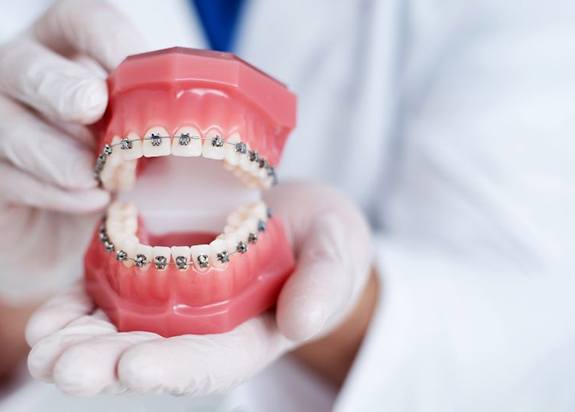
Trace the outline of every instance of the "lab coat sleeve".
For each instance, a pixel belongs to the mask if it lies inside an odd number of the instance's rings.
[[[377,264],[382,278],[382,296],[362,348],[335,408],[339,411],[557,411],[575,409],[575,321],[575,216],[575,28],[558,8],[513,2],[498,2],[498,10],[469,11],[474,16],[457,16],[456,23],[443,20],[420,23],[406,54],[399,159],[395,167],[393,187],[378,200],[382,229],[377,235]]]

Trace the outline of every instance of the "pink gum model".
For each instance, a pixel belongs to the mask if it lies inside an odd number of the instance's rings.
[[[94,127],[100,137],[95,170],[96,178],[115,198],[93,238],[85,257],[85,276],[87,292],[121,331],[148,331],[167,336],[226,332],[273,306],[282,286],[294,267],[294,257],[281,222],[260,199],[260,191],[275,183],[275,171],[288,135],[295,125],[296,97],[282,84],[231,54],[180,48],[174,48],[129,57],[109,76],[110,100],[104,119]],[[147,204],[141,212],[125,199],[142,201]]]

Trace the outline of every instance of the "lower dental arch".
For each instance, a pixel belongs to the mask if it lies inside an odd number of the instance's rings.
[[[107,229],[107,223],[108,217],[105,217],[99,228],[99,238],[105,250],[110,253],[115,253],[116,261],[132,264],[139,268],[143,268],[153,263],[156,269],[163,270],[169,265],[174,265],[180,270],[186,270],[193,266],[198,273],[217,266],[210,259],[210,253],[202,253],[197,255],[195,260],[190,253],[190,249],[194,247],[182,246],[164,247],[171,250],[167,258],[163,255],[155,256],[151,259],[143,253],[137,253],[132,257],[124,250],[118,247],[111,239]],[[255,218],[256,225],[249,230],[244,238],[238,240],[233,251],[227,251],[227,245],[215,253],[216,259],[220,265],[225,265],[233,255],[246,253],[251,245],[255,245],[266,230],[268,220],[272,217],[271,210],[261,201],[251,205],[241,207],[229,216],[252,214],[245,219]],[[223,233],[217,236],[214,242],[219,241],[225,244],[224,237],[231,231],[228,217],[228,223]],[[186,249],[186,253],[178,254],[173,251]],[[127,206],[117,202],[118,208]],[[211,246],[211,245],[194,245],[199,247]],[[143,245],[141,246],[151,248],[151,246]],[[171,254],[174,260],[169,260]]]

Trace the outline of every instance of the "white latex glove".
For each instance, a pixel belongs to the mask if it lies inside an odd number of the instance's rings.
[[[129,22],[104,0],[69,0],[57,2],[27,30],[14,40],[0,46],[0,233],[0,299],[21,302],[26,298],[32,299],[54,289],[76,269],[95,223],[94,211],[101,209],[109,200],[108,194],[97,188],[92,173],[94,155],[92,134],[85,126],[99,120],[108,102],[104,71],[115,67],[125,56],[142,49],[142,41]]]
[[[366,282],[371,261],[369,229],[361,214],[349,200],[333,190],[316,184],[293,183],[276,187],[266,195],[266,202],[286,224],[286,230],[296,252],[297,266],[281,292],[275,314],[267,313],[244,323],[231,332],[215,335],[186,335],[167,339],[151,333],[118,333],[102,312],[97,311],[80,287],[56,298],[38,310],[29,323],[27,330],[27,342],[33,347],[28,360],[30,372],[36,378],[55,383],[62,391],[76,395],[94,395],[99,393],[136,392],[161,392],[199,396],[224,391],[244,381],[287,351],[306,340],[329,332],[351,311]]]

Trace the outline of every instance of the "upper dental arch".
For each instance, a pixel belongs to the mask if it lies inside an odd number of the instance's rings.
[[[148,136],[141,138],[135,138],[121,137],[119,142],[104,145],[101,152],[97,157],[94,169],[94,176],[100,185],[101,181],[100,175],[106,163],[108,157],[112,155],[114,148],[118,147],[122,150],[131,150],[134,142],[139,141],[139,142],[150,141],[153,146],[160,146],[162,139],[178,139],[179,146],[186,146],[190,144],[191,140],[198,140],[202,142],[210,140],[213,147],[222,147],[225,145],[229,145],[235,148],[236,153],[243,154],[247,154],[250,162],[256,162],[259,169],[265,169],[267,177],[271,178],[271,185],[277,184],[277,178],[275,168],[263,157],[255,150],[249,150],[247,144],[241,141],[237,142],[224,141],[219,134],[210,138],[206,136],[192,136],[188,133],[180,133],[179,135],[167,136],[162,136],[153,132]]]

